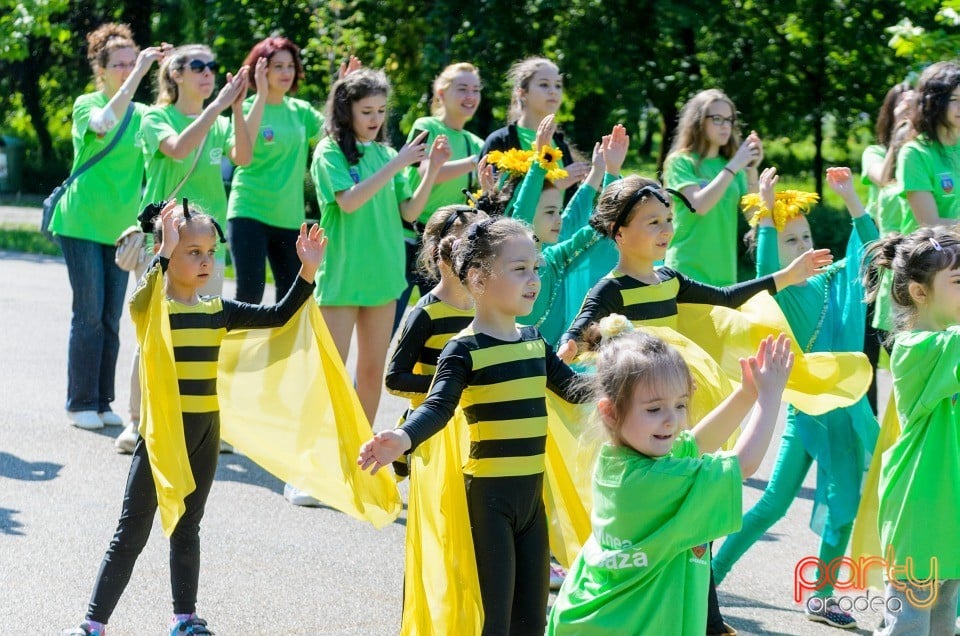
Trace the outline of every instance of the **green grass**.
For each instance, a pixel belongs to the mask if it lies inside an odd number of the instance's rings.
[[[60,247],[47,239],[33,226],[24,226],[9,225],[0,227],[0,250],[56,256],[61,256]]]

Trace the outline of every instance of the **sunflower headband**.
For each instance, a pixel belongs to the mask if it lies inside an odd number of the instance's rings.
[[[776,192],[774,209],[770,211],[764,205],[759,194],[755,193],[748,194],[742,197],[740,202],[742,209],[757,208],[757,210],[749,221],[750,227],[756,227],[762,218],[771,218],[778,232],[783,230],[787,222],[808,214],[812,206],[820,199],[817,193],[792,190]]]
[[[562,152],[557,147],[543,146],[538,154],[535,150],[510,149],[506,151],[491,151],[487,156],[487,163],[496,167],[498,171],[505,172],[511,177],[524,177],[535,161],[546,171],[546,178],[551,181],[555,181],[567,177],[569,173],[559,165],[559,161],[562,157]]]

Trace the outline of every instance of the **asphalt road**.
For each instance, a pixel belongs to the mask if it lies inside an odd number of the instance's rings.
[[[0,623],[28,634],[54,634],[81,621],[101,558],[115,528],[130,459],[115,453],[113,443],[119,427],[91,433],[68,426],[63,409],[71,296],[63,260],[0,252],[0,529]],[[222,455],[203,524],[203,552],[199,610],[219,635],[395,634],[399,629],[405,516],[380,532],[333,510],[296,508],[282,499],[283,484],[241,455]],[[720,590],[725,616],[743,634],[832,634],[835,630],[807,621],[792,599],[794,566],[801,557],[817,554],[817,538],[807,527],[814,483],[811,474],[787,517],[774,526],[738,564]],[[110,624],[109,636],[164,634],[171,615],[167,542],[156,525]],[[134,337],[128,317],[123,318],[115,411],[125,414]],[[745,484],[744,506],[752,506],[765,486],[776,451],[776,439],[760,472]],[[374,428],[393,427],[405,403],[385,394]],[[847,633],[867,634],[880,622],[878,613],[859,614],[861,630]]]

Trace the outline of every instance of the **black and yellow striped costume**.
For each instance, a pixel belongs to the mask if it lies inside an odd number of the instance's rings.
[[[409,314],[388,367],[385,379],[386,388],[391,394],[409,398],[410,406],[400,418],[398,426],[402,425],[410,413],[423,402],[430,388],[441,352],[451,338],[467,327],[474,317],[474,309],[463,310],[447,304],[430,292],[421,297]],[[402,477],[409,475],[408,464],[403,457],[393,463],[396,474]]]
[[[771,295],[776,293],[777,289],[772,275],[721,288],[703,284],[667,267],[662,267],[654,270],[660,281],[658,285],[651,285],[614,270],[595,285],[585,299],[579,314],[561,340],[577,339],[584,328],[611,314],[622,314],[636,326],[642,325],[676,327],[679,303],[703,304],[736,308],[758,293],[768,291]]]
[[[178,384],[187,455],[196,487],[184,500],[185,510],[170,538],[170,557],[174,612],[182,615],[195,612],[200,562],[199,526],[218,463],[220,432],[220,416],[217,392],[218,361],[221,342],[227,332],[234,329],[275,327],[285,324],[313,294],[314,284],[299,277],[280,303],[272,306],[253,305],[215,297],[203,297],[196,305],[185,305],[166,298]],[[157,494],[145,442],[142,437],[137,443],[131,464],[118,527],[102,563],[86,615],[86,619],[107,623],[128,582],[136,561],[149,536],[157,509]],[[167,259],[158,256],[160,267],[151,264],[144,278],[152,277],[152,284],[163,284],[159,278],[168,265]],[[131,304],[141,302],[146,286],[143,281],[131,300]]]
[[[584,393],[578,389],[576,374],[563,364],[533,326],[519,327],[519,340],[505,341],[467,328],[449,341],[442,352],[428,397],[408,418],[402,428],[410,437],[413,449],[447,424],[459,403],[467,419],[471,449],[463,469],[484,613],[484,634],[543,634],[549,581],[549,554],[546,519],[542,494],[547,422],[545,394],[547,387],[572,402],[584,401]]]

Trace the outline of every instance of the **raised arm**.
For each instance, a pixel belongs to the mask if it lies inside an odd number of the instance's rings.
[[[201,114],[180,133],[171,135],[163,139],[159,145],[159,150],[165,155],[173,159],[184,159],[199,145],[216,121],[221,112],[232,106],[237,97],[246,92],[246,67],[240,69],[236,76],[230,76],[227,82],[212,102],[203,110]]]
[[[743,375],[741,388],[736,391],[694,427],[693,432],[701,452],[707,453],[717,450],[728,439],[754,402],[756,406],[734,448],[744,478],[751,476],[759,467],[770,443],[777,420],[782,393],[793,365],[793,354],[790,350],[790,340],[781,334],[775,341],[771,335],[761,342],[756,355],[740,362]]]
[[[104,134],[108,132],[122,120],[142,79],[148,74],[154,62],[162,60],[165,54],[172,48],[170,44],[163,43],[157,47],[147,47],[140,52],[131,73],[124,81],[116,93],[112,96],[103,109],[94,110],[90,116],[89,129],[98,134]]]
[[[354,212],[360,208],[385,186],[405,167],[421,161],[426,158],[426,146],[424,141],[428,133],[424,132],[412,141],[404,145],[396,155],[374,174],[349,188],[335,193],[336,203],[344,213],[348,214]]]

